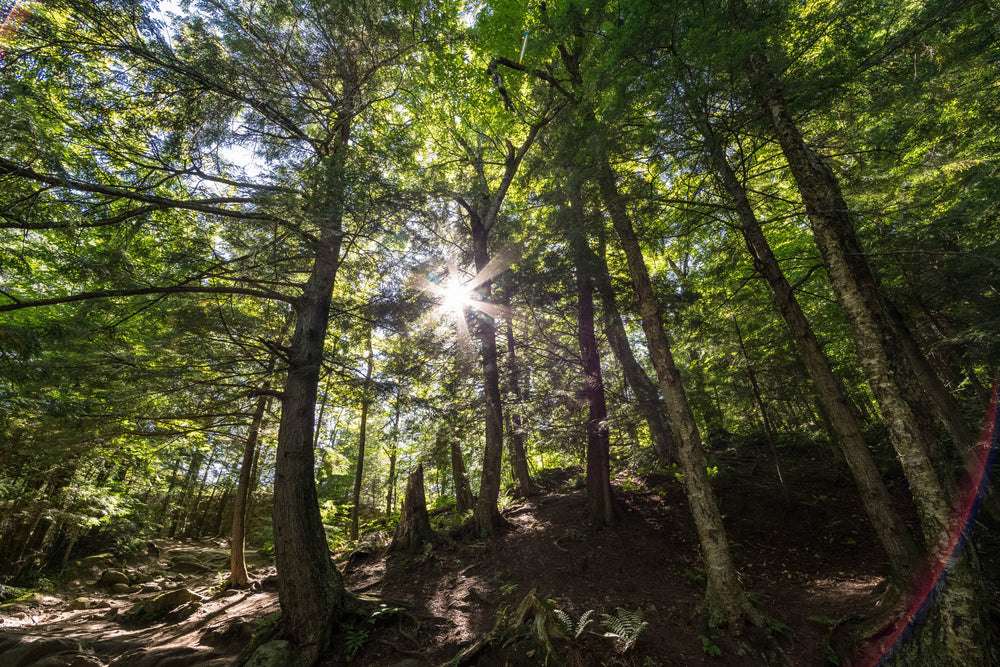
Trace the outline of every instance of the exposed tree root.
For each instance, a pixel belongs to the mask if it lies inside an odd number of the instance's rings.
[[[455,657],[450,664],[457,665],[466,665],[473,664],[476,658],[486,650],[491,648],[501,650],[520,640],[530,639],[535,643],[536,649],[545,655],[538,657],[538,664],[553,664],[558,665],[563,664],[552,643],[555,640],[567,638],[554,615],[555,605],[549,600],[541,596],[533,589],[521,602],[513,613],[500,615],[492,629],[473,644]]]

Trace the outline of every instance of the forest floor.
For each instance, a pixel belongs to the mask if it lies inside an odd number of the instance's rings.
[[[556,642],[558,658],[571,664],[665,666],[778,664],[803,666],[828,664],[831,628],[838,620],[869,609],[887,566],[842,463],[826,448],[795,451],[796,465],[784,471],[794,502],[784,499],[768,456],[761,452],[717,452],[714,483],[743,585],[759,608],[773,619],[769,643],[757,645],[752,634],[742,648],[723,634],[707,630],[697,613],[705,583],[694,528],[680,484],[669,472],[643,476],[621,472],[614,481],[624,519],[615,529],[590,527],[580,469],[544,471],[537,477],[543,492],[504,509],[511,528],[492,540],[469,541],[446,529],[459,521],[452,512],[439,513],[431,520],[440,528],[438,544],[414,557],[386,553],[375,534],[366,541],[369,546],[338,555],[348,588],[377,613],[355,617],[343,640],[355,665],[447,665],[492,630],[500,614],[509,614],[534,590],[576,621],[590,610],[593,620],[577,640]],[[225,591],[218,585],[226,569],[224,541],[155,541],[158,553],[124,567],[133,585],[116,596],[94,586],[103,569],[117,564],[98,558],[85,562],[55,590],[0,608],[0,665],[71,664],[77,667],[156,667],[232,664],[262,626],[272,623],[278,608],[273,566],[252,553],[253,591]],[[475,665],[531,665],[544,663],[544,651],[524,641],[484,647],[463,662]],[[645,626],[628,652],[605,633],[601,615],[619,613],[641,611]],[[198,596],[156,618],[137,619],[132,609],[164,591],[184,589]],[[61,655],[77,661],[36,662]]]

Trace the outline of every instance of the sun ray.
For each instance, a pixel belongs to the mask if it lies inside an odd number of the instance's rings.
[[[516,248],[505,248],[495,253],[485,267],[480,271],[476,275],[468,284],[469,289],[476,289],[488,281],[496,277],[511,267],[520,258],[520,254]]]
[[[470,280],[463,281],[457,262],[453,260],[446,261],[446,271],[438,273],[437,278],[417,275],[410,280],[412,285],[432,298],[437,302],[436,311],[441,318],[453,318],[456,325],[460,349],[469,350],[472,346],[472,336],[468,318],[473,316],[473,310],[492,318],[510,319],[513,311],[510,307],[482,300],[478,292],[479,288],[511,267],[519,258],[519,252],[509,248],[497,252],[487,265]]]

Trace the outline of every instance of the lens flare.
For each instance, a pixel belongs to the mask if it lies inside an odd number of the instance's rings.
[[[1000,434],[1000,414],[997,409],[998,382],[995,381],[989,408],[984,419],[980,436],[970,453],[965,472],[956,492],[945,546],[940,553],[931,553],[912,581],[910,589],[904,601],[906,611],[878,633],[878,639],[866,646],[851,664],[869,667],[885,665],[896,654],[925,618],[968,542],[976,517],[989,489],[991,470],[997,459]]]

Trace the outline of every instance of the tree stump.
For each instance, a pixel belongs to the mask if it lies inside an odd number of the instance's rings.
[[[405,551],[411,554],[416,554],[425,542],[433,542],[434,534],[430,524],[426,503],[423,468],[421,463],[415,470],[408,475],[404,499],[399,523],[390,546],[390,551]]]

